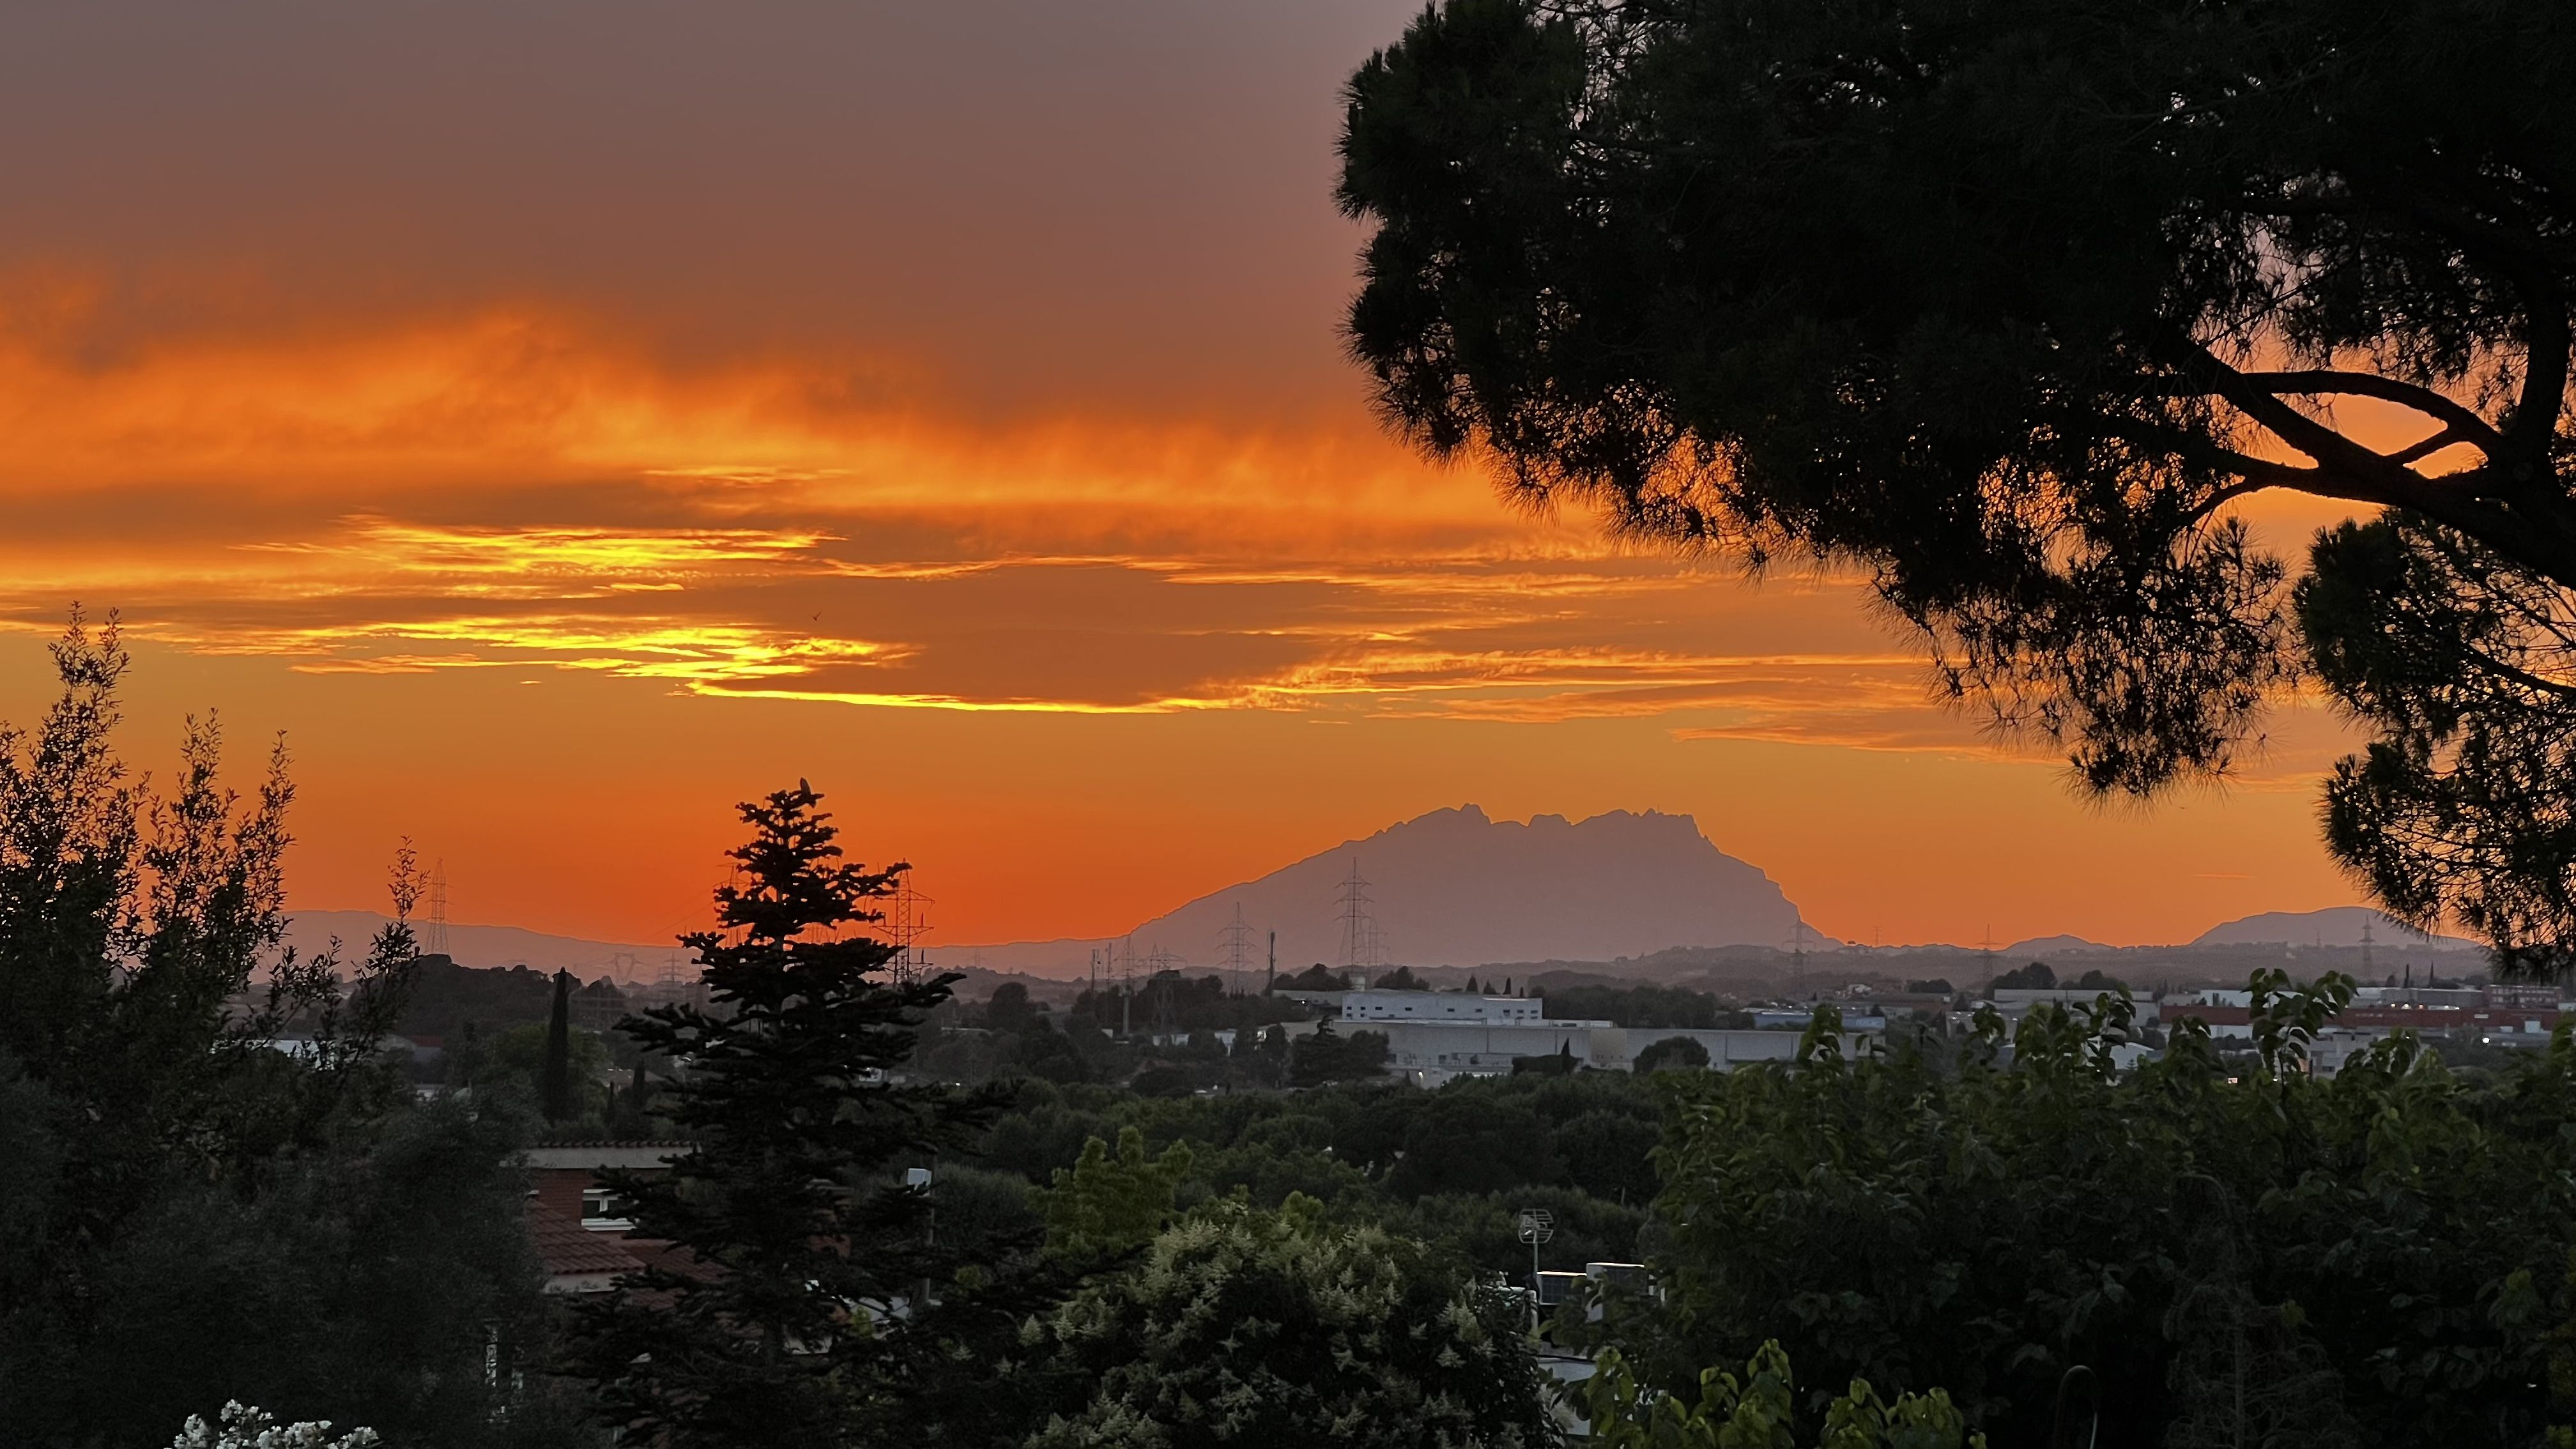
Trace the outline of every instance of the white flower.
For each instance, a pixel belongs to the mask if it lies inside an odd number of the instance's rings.
[[[330,1436],[331,1421],[309,1421],[279,1426],[267,1412],[235,1401],[227,1403],[221,1412],[221,1430],[210,1427],[202,1417],[191,1415],[170,1449],[372,1449],[381,1442],[373,1429],[357,1428],[335,1439]]]

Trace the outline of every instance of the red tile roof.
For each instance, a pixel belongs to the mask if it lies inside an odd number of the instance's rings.
[[[638,1270],[643,1264],[623,1245],[621,1234],[592,1231],[543,1202],[531,1199],[527,1207],[529,1234],[549,1278],[622,1274]]]

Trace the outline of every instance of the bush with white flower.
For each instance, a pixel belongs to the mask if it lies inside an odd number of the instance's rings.
[[[356,1428],[335,1439],[331,1437],[332,1422],[325,1420],[281,1425],[266,1411],[234,1401],[226,1404],[220,1414],[220,1427],[210,1426],[202,1416],[191,1415],[170,1449],[372,1449],[382,1441],[372,1428]]]

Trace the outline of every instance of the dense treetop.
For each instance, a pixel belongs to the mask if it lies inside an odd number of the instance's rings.
[[[2379,737],[2332,781],[2328,841],[2339,858],[2410,922],[2456,918],[2535,970],[2563,966],[2576,931],[2568,739],[2576,705],[2576,508],[2564,419],[2575,264],[2576,35],[2556,8],[2402,0],[1849,0],[1447,0],[1351,81],[1341,200],[1373,226],[1349,334],[1392,422],[1432,452],[1485,451],[1525,497],[1597,506],[1620,529],[1747,562],[1808,558],[1857,569],[1930,644],[1951,692],[2065,748],[2087,786],[2138,793],[2233,767],[2276,693],[2307,669]],[[2378,518],[2322,536],[2298,585],[2230,506],[2268,488],[2340,500]]]

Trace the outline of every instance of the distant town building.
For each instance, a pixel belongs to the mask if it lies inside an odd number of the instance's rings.
[[[2537,1046],[2547,1042],[2568,1009],[2555,986],[2516,983],[2473,987],[2363,987],[2309,1047],[2309,1067],[2318,1076],[2333,1076],[2345,1062],[2403,1030],[2431,1041],[2466,1040],[2501,1046]],[[2251,995],[2242,991],[2203,990],[2168,999],[2161,1004],[2166,1020],[2197,1019],[2220,1041],[2251,1040]]]

